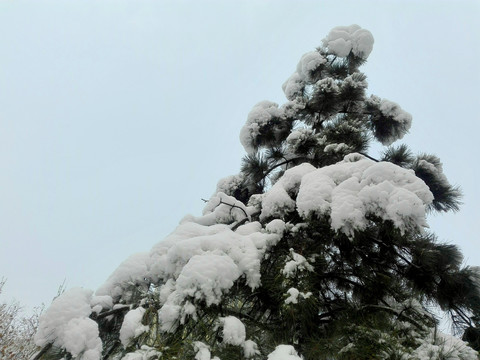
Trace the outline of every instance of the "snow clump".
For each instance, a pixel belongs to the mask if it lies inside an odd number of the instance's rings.
[[[418,348],[413,351],[412,357],[416,359],[437,359],[460,360],[478,360],[478,352],[474,350],[463,341],[453,336],[434,331],[432,331],[430,335],[426,338]]]
[[[357,154],[345,156],[344,161],[336,164],[317,169],[310,164],[306,163],[288,170],[263,197],[261,219],[273,217],[282,218],[296,209],[301,217],[307,219],[311,216],[329,215],[332,229],[351,236],[355,230],[364,230],[368,224],[367,215],[374,215],[384,220],[391,221],[403,233],[410,229],[421,230],[427,226],[426,219],[426,211],[428,206],[433,200],[433,196],[425,182],[414,175],[414,171],[402,168],[389,162],[375,162]]]
[[[40,318],[38,330],[34,340],[36,345],[42,347],[50,343],[57,347],[62,348],[70,353],[79,360],[100,360],[102,351],[102,343],[99,337],[99,332],[97,323],[89,318],[92,311],[91,305],[92,291],[79,288],[72,288],[61,295],[54,300],[51,305]]]
[[[233,232],[228,224],[204,225],[210,223],[209,217],[216,211],[207,205],[209,212],[202,217],[193,217],[182,222],[173,233],[153,247],[151,251],[135,258],[138,264],[132,264],[132,259],[122,263],[99,290],[101,295],[111,295],[116,302],[122,300],[128,302],[128,286],[133,279],[137,286],[148,286],[151,282],[161,284],[159,288],[161,307],[159,311],[160,328],[164,331],[172,331],[188,317],[195,318],[196,302],[205,302],[207,306],[219,303],[223,296],[240,277],[244,277],[247,285],[254,289],[260,285],[260,262],[268,248],[273,245],[281,238],[278,233],[268,233],[259,222],[253,222],[240,226]],[[223,199],[232,200],[224,194],[222,194]],[[237,200],[238,207],[245,206]],[[230,213],[231,207],[225,204]],[[128,274],[133,270],[134,276]],[[137,269],[143,269],[140,274]],[[223,205],[217,203],[219,208]]]
[[[235,191],[241,187],[245,180],[245,176],[242,174],[236,174],[238,175],[233,175],[220,179],[217,184],[216,193],[222,192],[228,195],[233,195]]]
[[[295,72],[283,83],[282,88],[287,99],[293,101],[298,97],[302,96],[306,85],[304,77],[297,72]]]
[[[372,34],[368,30],[364,29],[357,25],[352,25],[348,26],[341,26],[333,28],[329,33],[325,39],[323,39],[323,45],[327,48],[330,53],[340,57],[347,57],[352,52],[355,56],[367,59],[373,49],[374,39]]]
[[[287,226],[285,222],[282,220],[278,219],[274,219],[266,225],[266,230],[271,233],[275,233],[281,235],[283,235],[286,230],[287,230]]]
[[[373,114],[371,120],[372,125],[375,136],[383,145],[387,146],[391,145],[394,141],[401,139],[410,129],[412,122],[412,118],[411,114],[405,111],[396,103],[386,99],[382,99],[377,96],[373,95],[366,101],[367,108],[371,110]]]
[[[159,358],[163,354],[162,353],[151,347],[142,344],[141,348],[132,353],[129,353],[120,359],[123,360],[149,360],[155,358]]]
[[[246,152],[250,154],[255,152],[258,147],[259,147],[258,136],[261,135],[264,127],[270,125],[273,120],[282,118],[284,114],[282,108],[279,108],[278,104],[270,101],[262,101],[255,105],[247,116],[247,120],[240,132],[240,140]]]
[[[303,55],[300,60],[297,66],[296,72],[303,78],[310,82],[313,80],[313,73],[317,71],[321,66],[327,62],[327,59],[321,55],[318,51],[313,51]]]
[[[368,223],[367,215],[374,215],[386,221],[391,221],[403,233],[410,229],[422,230],[426,225],[426,213],[427,207],[433,200],[433,196],[426,184],[416,176],[413,170],[408,170],[387,162],[376,162],[366,159],[353,162],[344,162],[318,169],[305,175],[302,179],[297,198],[297,208],[300,215],[305,218],[313,214],[330,216],[332,229],[339,231],[351,236],[355,230],[364,230]]]
[[[127,287],[132,284],[136,284],[141,285],[144,281],[145,275],[148,271],[147,266],[149,255],[147,252],[143,252],[130,255],[127,259],[123,261],[117,269],[111,274],[107,280],[96,292],[96,296],[109,296],[115,299],[123,295]]]
[[[240,201],[239,201],[234,197],[226,194],[222,192],[218,192],[210,198],[203,211],[203,216],[199,217],[187,217],[181,222],[188,221],[193,221],[196,223],[208,226],[216,224],[228,224],[236,221],[240,221],[246,218],[250,219],[249,214],[250,210]]]
[[[312,296],[312,292],[309,292],[305,293],[301,292],[297,289],[293,287],[286,291],[289,296],[284,300],[285,304],[291,304],[289,303],[296,304],[298,303],[298,297],[300,296],[305,299],[310,298],[308,297]]]
[[[211,358],[211,354],[210,350],[208,346],[202,342],[198,341],[197,341],[193,343],[195,352],[196,352],[195,359],[196,360],[220,360],[219,358],[215,356],[216,357]]]
[[[239,346],[244,344],[246,339],[246,332],[245,325],[237,318],[233,316],[229,316],[225,317],[218,318],[223,327],[223,342],[226,344],[236,345]]]
[[[262,201],[262,210],[260,215],[260,219],[263,220],[270,217],[275,218],[282,218],[288,213],[295,210],[295,206],[296,204],[294,199],[298,191],[301,180],[305,174],[314,171],[316,168],[309,163],[304,163],[288,170],[284,174],[272,187],[268,192],[264,194]]]
[[[289,248],[291,260],[286,263],[282,271],[283,275],[287,278],[291,278],[295,276],[298,272],[305,271],[309,271],[311,272],[315,270],[312,265],[308,262],[306,258],[301,255],[297,253],[291,248],[290,250]]]
[[[149,330],[148,326],[142,324],[142,320],[146,310],[142,307],[138,307],[137,309],[131,310],[125,315],[120,331],[119,336],[121,342],[125,349],[129,345],[132,340],[139,336],[143,333]]]
[[[260,354],[260,351],[258,350],[258,346],[254,341],[250,340],[246,340],[244,344],[243,345],[244,355],[246,359],[250,358]]]
[[[272,352],[268,355],[267,360],[302,360],[302,359],[298,354],[294,347],[290,345],[278,345],[273,352]]]

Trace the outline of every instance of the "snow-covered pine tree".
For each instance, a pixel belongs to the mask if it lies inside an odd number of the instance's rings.
[[[267,100],[254,105],[241,132],[240,139],[247,153],[243,161],[240,174],[223,179],[206,205],[203,215],[185,217],[172,234],[145,253],[136,254],[126,259],[97,292],[76,288],[66,292],[54,301],[42,318],[35,342],[44,348],[35,359],[130,360],[170,359],[222,360],[243,359],[293,360],[304,359],[477,359],[479,339],[475,315],[480,313],[479,271],[462,265],[462,255],[456,246],[437,242],[435,235],[426,229],[426,212],[458,210],[460,192],[446,180],[440,160],[434,155],[413,156],[405,145],[389,146],[408,132],[412,117],[395,103],[366,93],[366,77],[359,69],[373,49],[373,37],[369,31],[354,25],[332,29],[318,49],[302,56],[296,70],[282,86],[288,101],[280,106]],[[464,334],[464,340],[440,332],[433,308],[450,314],[456,335]],[[372,140],[387,146],[382,158],[375,159],[366,153]]]

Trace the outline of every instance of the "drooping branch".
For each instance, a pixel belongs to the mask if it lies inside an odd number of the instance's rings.
[[[264,178],[265,178],[274,170],[279,167],[287,164],[293,161],[300,160],[306,160],[306,158],[304,157],[298,157],[290,159],[289,159],[282,162],[276,164],[269,169],[264,173]]]
[[[248,219],[250,218],[247,213],[243,208],[238,206],[239,205],[231,204],[227,203],[220,199],[220,201],[219,205],[222,204],[224,204],[231,207],[232,208],[236,208],[240,209],[244,213],[246,218]]]
[[[391,313],[395,315],[400,319],[401,318],[406,320],[411,323],[419,329],[424,329],[424,326],[419,323],[415,320],[410,317],[409,317],[403,313],[403,311],[399,312],[391,307],[379,305],[369,304],[364,306],[359,310],[370,309],[376,309],[385,311]]]
[[[380,160],[374,158],[365,153],[361,152],[359,152],[357,153],[366,157],[371,160],[372,160],[376,162],[380,162]]]
[[[249,216],[243,208],[237,205],[233,204],[231,204],[227,203],[220,199],[220,201],[218,205],[217,206],[221,204],[224,204],[233,208],[237,208],[241,210],[242,210],[243,214],[244,213],[247,220],[250,218]],[[201,200],[205,202],[208,202],[208,200],[202,198]]]

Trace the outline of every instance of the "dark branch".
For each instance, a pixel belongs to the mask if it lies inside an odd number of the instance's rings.
[[[121,307],[111,310],[99,314],[94,318],[99,319],[118,313],[123,312],[130,309],[130,306],[123,306],[125,307]]]
[[[222,201],[223,200],[220,200],[220,204],[224,204],[232,207],[233,209],[234,207],[239,209],[242,210],[245,215],[248,221],[249,217],[245,210],[242,208],[234,204],[230,204]]]
[[[32,360],[38,360],[54,345],[51,343],[49,343],[43,347],[35,356]]]

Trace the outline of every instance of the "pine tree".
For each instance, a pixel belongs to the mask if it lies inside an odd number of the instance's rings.
[[[42,318],[36,340],[43,349],[36,359],[119,359],[130,360],[171,359],[270,359],[476,359],[480,341],[477,316],[480,312],[479,270],[462,265],[462,255],[456,246],[438,242],[434,234],[427,229],[426,212],[458,211],[460,191],[445,178],[440,160],[429,154],[413,155],[406,145],[391,146],[409,131],[412,116],[393,102],[367,93],[366,76],[359,70],[373,48],[373,36],[366,30],[353,25],[334,28],[316,50],[302,56],[295,72],[282,86],[288,102],[281,105],[264,100],[253,107],[241,132],[240,139],[247,153],[242,162],[240,174],[220,180],[201,217],[185,217],[173,233],[146,253],[136,254],[125,260],[96,293],[78,288],[66,292],[55,301]],[[439,332],[435,309],[450,314],[456,335],[463,335],[464,340]],[[377,160],[366,153],[374,140],[385,146],[384,154]]]

